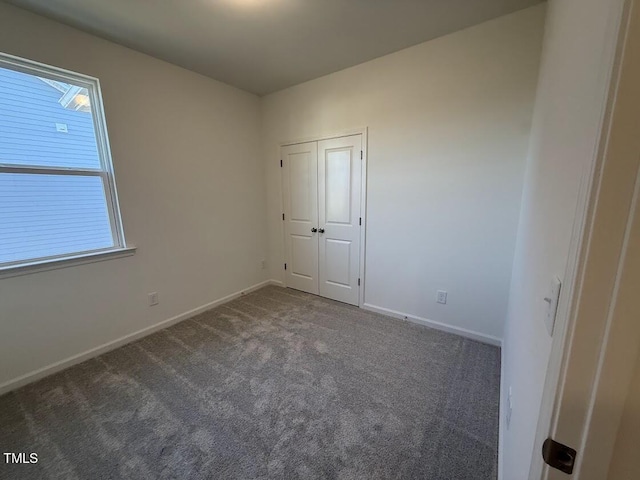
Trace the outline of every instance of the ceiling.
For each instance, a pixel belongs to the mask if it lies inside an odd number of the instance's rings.
[[[40,13],[81,29],[256,94],[263,95],[355,65],[416,44],[537,4],[541,0],[7,0],[12,4]]]

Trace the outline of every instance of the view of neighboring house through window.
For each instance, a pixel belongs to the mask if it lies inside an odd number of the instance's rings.
[[[107,251],[125,247],[120,223],[113,176],[97,81],[88,77],[0,55],[0,268],[10,267],[93,252]]]

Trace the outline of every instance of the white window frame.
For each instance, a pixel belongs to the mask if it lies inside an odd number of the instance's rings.
[[[89,96],[100,165],[100,169],[88,169],[65,167],[31,166],[3,163],[0,158],[0,173],[97,176],[101,177],[105,196],[113,240],[113,246],[107,248],[73,252],[66,254],[0,263],[0,277],[51,269],[78,263],[84,263],[133,254],[135,248],[127,246],[121,217],[102,98],[99,79],[94,77],[70,71],[0,52],[0,68],[8,69],[86,88]]]

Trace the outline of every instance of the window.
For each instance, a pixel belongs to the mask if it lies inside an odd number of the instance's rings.
[[[93,78],[5,55],[0,54],[0,270],[125,249],[125,243],[120,218],[98,80]]]

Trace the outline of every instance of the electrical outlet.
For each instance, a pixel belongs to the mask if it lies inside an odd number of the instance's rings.
[[[267,265],[267,264],[266,260],[262,259],[264,260],[261,260],[261,268],[262,270],[266,269]]]
[[[447,302],[447,292],[442,290],[438,290],[437,293],[437,303],[444,304],[448,303]]]
[[[159,302],[158,294],[157,292],[153,292],[148,294],[148,298],[149,306],[154,306],[158,304]]]
[[[512,388],[513,387],[509,386],[508,391],[507,405],[506,418],[506,425],[507,429],[509,429],[511,420],[513,405],[512,392]]]

